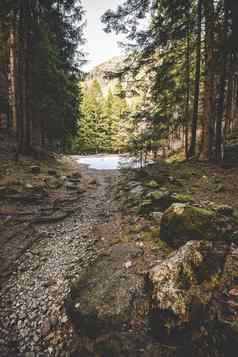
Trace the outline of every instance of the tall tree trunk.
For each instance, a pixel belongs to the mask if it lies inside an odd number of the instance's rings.
[[[227,3],[228,2],[224,1],[224,27],[222,33],[223,33],[222,44],[223,48],[221,52],[221,71],[219,91],[219,97],[218,110],[216,122],[216,148],[215,157],[217,162],[219,162],[222,158],[222,126],[224,111],[225,94],[227,74],[227,53],[228,55],[227,46],[228,24],[228,14]]]
[[[185,154],[186,158],[188,158],[189,138],[189,122],[190,102],[190,68],[191,60],[190,55],[191,57],[190,40],[190,16],[189,11],[188,9],[187,16],[187,37],[186,56],[186,96],[185,115]]]
[[[189,153],[189,157],[194,157],[196,154],[197,133],[198,113],[199,105],[200,85],[201,63],[201,31],[202,9],[202,0],[198,0],[197,7],[197,29],[196,50],[196,59],[195,80],[194,96],[193,109],[191,131],[192,135],[191,136],[191,143]]]
[[[229,63],[229,67],[228,71],[229,75],[228,77],[227,92],[226,102],[225,109],[225,120],[224,135],[225,140],[227,136],[230,133],[232,120],[232,111],[233,95],[234,81],[233,76],[233,72],[232,55],[230,55]]]
[[[10,108],[11,124],[11,128],[15,131],[13,132],[17,133],[18,122],[17,115],[17,80],[16,59],[16,33],[14,23],[14,19],[11,23],[9,33],[9,80],[8,78],[9,86],[9,104]]]
[[[215,85],[214,62],[214,5],[213,0],[203,0],[204,7],[205,21],[205,74],[204,97],[204,134],[202,151],[200,156],[202,160],[211,160],[213,156],[214,125],[215,107]]]
[[[29,24],[31,12],[30,11],[30,0],[27,0],[22,3],[20,8],[19,21],[19,77],[21,92],[19,93],[20,97],[20,103],[22,115],[21,119],[22,123],[21,127],[20,144],[20,151],[27,153],[29,152],[31,141],[31,132],[30,128],[31,126],[29,114],[29,102],[28,98],[29,90],[28,92],[29,78],[29,37],[30,31]]]

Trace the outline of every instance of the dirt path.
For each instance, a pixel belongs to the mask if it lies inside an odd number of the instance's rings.
[[[97,250],[95,246],[98,225],[104,224],[111,220],[115,208],[110,186],[116,180],[118,173],[114,171],[98,171],[90,170],[83,167],[83,179],[88,188],[80,199],[80,207],[74,215],[58,224],[42,225],[37,228],[41,238],[27,249],[17,261],[16,267],[0,289],[0,357],[13,357],[22,356],[26,357],[69,356],[69,347],[73,333],[72,328],[64,312],[64,300],[69,290],[70,282],[78,277],[79,273],[97,257]]]

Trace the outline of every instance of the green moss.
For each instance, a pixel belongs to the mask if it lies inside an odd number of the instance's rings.
[[[222,275],[220,273],[216,273],[212,275],[208,281],[207,279],[204,283],[204,286],[206,289],[213,290],[217,289],[220,285],[221,283],[221,279]]]
[[[165,213],[162,219],[161,224],[161,239],[169,242],[174,243],[179,246],[183,244],[189,240],[198,240],[214,238],[217,232],[214,224],[212,224],[212,218],[215,216],[213,211],[195,207],[187,205],[177,204],[173,204]]]
[[[165,243],[167,242],[165,242],[160,239],[156,242],[156,243],[155,247],[159,250],[157,251],[163,251],[163,253],[167,254],[167,255],[171,253],[172,251],[170,247]]]
[[[179,284],[180,288],[185,289],[189,289],[194,281],[194,273],[191,268],[191,267],[185,264],[181,267],[181,269],[179,273]]]
[[[142,231],[143,227],[141,225],[137,224],[133,225],[130,227],[130,232],[133,233],[140,233]]]
[[[232,330],[237,334],[238,334],[238,321],[236,320],[231,323],[230,324]]]
[[[160,227],[152,227],[150,230],[143,232],[142,236],[141,234],[141,239],[144,240],[155,241],[159,239],[160,235]]]
[[[160,187],[159,186],[159,184],[154,180],[149,181],[145,182],[145,187],[148,188],[152,189]]]
[[[178,203],[182,203],[191,202],[193,201],[193,196],[188,194],[176,194],[176,200]]]
[[[179,150],[175,152],[174,152],[168,156],[170,157],[165,161],[172,164],[175,163],[175,164],[181,162],[185,160],[185,157],[184,150]]]
[[[147,214],[150,212],[153,206],[152,205],[152,200],[150,199],[145,199],[147,200],[143,200],[140,204],[138,208],[138,213],[142,215]]]
[[[154,192],[150,192],[147,196],[149,198],[153,200],[159,200],[165,196],[166,194],[165,192],[159,191],[152,191]]]

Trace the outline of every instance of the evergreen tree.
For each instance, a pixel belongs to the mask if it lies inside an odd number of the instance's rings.
[[[88,86],[86,85],[83,90],[82,115],[79,125],[79,139],[78,146],[81,151],[86,151],[98,152],[102,149],[103,143],[103,97],[101,88],[99,83],[96,79]]]
[[[5,25],[8,39],[4,45],[9,46],[9,84],[11,96],[9,99],[12,127],[17,132],[20,151],[29,152],[32,146],[47,146],[64,148],[72,135],[76,133],[76,125],[78,116],[79,100],[79,90],[78,86],[79,76],[79,71],[76,64],[82,54],[77,50],[83,42],[82,32],[83,26],[83,9],[79,0],[49,0],[45,1],[35,0],[3,0],[0,5],[0,22]]]
[[[85,85],[83,92],[82,115],[79,125],[79,138],[76,144],[76,148],[82,152],[117,152],[122,150],[126,147],[128,135],[127,133],[126,126],[127,115],[129,110],[122,85],[118,84],[103,97],[102,91],[99,83],[97,80],[93,80],[89,85]]]
[[[238,125],[237,114],[238,110],[237,91],[233,89],[237,87],[237,42],[236,38],[238,33],[238,6],[236,0],[195,0],[191,1],[185,0],[131,1],[127,0],[115,11],[109,10],[105,13],[102,19],[106,26],[105,31],[110,32],[123,33],[127,38],[126,49],[131,50],[131,54],[128,58],[129,65],[125,66],[124,73],[131,68],[135,70],[149,64],[153,63],[154,81],[154,105],[162,118],[166,118],[168,137],[168,141],[176,128],[184,128],[186,156],[192,156],[197,155],[200,148],[197,144],[201,141],[200,157],[206,160],[220,160],[222,156],[222,145],[230,131]],[[147,19],[148,24],[147,29],[142,30],[141,21]],[[189,142],[191,136],[191,144],[189,151]],[[197,136],[202,131],[202,137]],[[197,131],[198,126],[202,129]],[[191,135],[189,128],[191,124]],[[205,22],[205,27],[201,25]]]

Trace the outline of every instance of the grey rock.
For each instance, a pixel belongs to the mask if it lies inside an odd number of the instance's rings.
[[[46,336],[50,333],[51,329],[51,322],[48,320],[47,320],[43,322],[41,332],[42,336]]]
[[[157,211],[153,212],[152,211],[150,215],[156,222],[160,222],[163,216],[163,212]]]
[[[30,167],[30,170],[32,174],[40,174],[41,170],[42,169],[38,166],[34,165]]]
[[[57,176],[57,171],[53,169],[48,169],[48,174],[51,176]]]
[[[111,248],[109,254],[103,257],[99,257],[95,264],[91,266],[89,270],[81,276],[77,282],[71,288],[71,292],[67,300],[66,306],[66,310],[76,330],[86,337],[91,338],[106,336],[114,331],[116,336],[114,341],[117,346],[117,339],[119,339],[119,344],[122,343],[121,333],[128,342],[131,337],[132,331],[139,331],[143,335],[147,329],[149,306],[149,300],[146,294],[146,281],[145,276],[134,273],[131,269],[127,269],[125,266],[128,261],[134,262],[136,258],[143,256],[143,249],[134,244],[126,243],[128,244],[119,244]]]

